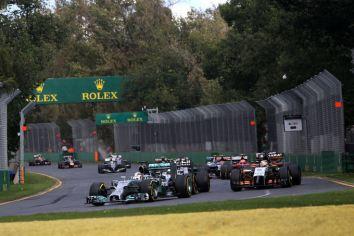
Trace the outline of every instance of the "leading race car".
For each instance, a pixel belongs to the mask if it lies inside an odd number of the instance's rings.
[[[156,162],[148,165],[148,174],[137,172],[131,179],[125,180],[113,180],[111,186],[107,187],[104,183],[100,182],[94,183],[90,186],[89,196],[87,197],[86,202],[93,205],[98,206],[104,205],[105,203],[124,202],[124,203],[140,201],[154,201],[159,198],[169,198],[171,197],[186,198],[198,192],[202,192],[209,191],[209,181],[208,174],[203,168],[198,172],[193,171],[182,163],[177,164],[173,162]]]
[[[59,160],[58,164],[58,168],[60,169],[71,168],[82,168],[82,163],[78,160],[75,158],[75,154],[74,153],[70,153],[67,152],[63,153]]]
[[[29,166],[38,166],[47,165],[51,165],[51,161],[45,159],[42,154],[34,154],[33,159],[32,161],[29,161]]]
[[[126,172],[126,161],[122,159],[122,156],[117,154],[109,154],[108,158],[105,159],[103,163],[99,163],[98,166],[98,173],[102,174],[107,173],[111,173]]]
[[[299,166],[294,164],[288,163],[283,162],[283,154],[271,152],[273,153],[262,153],[257,155],[257,159],[256,162],[247,162],[238,163],[235,169],[232,170],[230,176],[230,186],[233,191],[240,191],[244,188],[271,187],[290,187],[293,185],[301,185],[301,170]]]

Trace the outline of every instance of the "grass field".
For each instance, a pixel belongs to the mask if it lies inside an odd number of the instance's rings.
[[[354,204],[354,189],[348,189],[350,190],[332,192],[317,194],[313,194],[298,196],[292,196],[254,199],[250,200],[238,200],[215,202],[206,202],[173,206],[153,207],[146,207],[127,209],[119,209],[84,212],[53,213],[49,214],[41,214],[26,216],[18,216],[0,217],[0,222],[10,222],[33,221],[37,220],[44,221],[67,219],[96,218],[119,217],[149,215],[165,215],[175,213],[184,214],[182,213],[201,212],[210,212],[210,214],[220,211],[246,210],[250,209],[271,208],[282,208],[297,207],[318,206]]]
[[[215,212],[211,214],[207,212],[200,213],[172,214],[160,216],[143,216],[99,219],[95,218],[89,219],[63,220],[42,222],[36,221],[30,222],[0,223],[0,235],[12,235],[16,234],[32,236],[45,235],[114,235],[118,234],[127,235],[189,235],[302,235],[351,235],[354,230],[354,205],[344,205],[342,206],[331,206],[275,209],[264,209],[237,211],[223,211]]]
[[[25,179],[26,181],[24,185],[11,185],[8,191],[0,192],[0,203],[18,199],[24,197],[32,195],[43,191],[53,186],[56,182],[54,179],[41,175],[33,173],[26,173]]]

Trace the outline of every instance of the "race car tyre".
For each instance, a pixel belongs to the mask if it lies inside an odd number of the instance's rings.
[[[292,178],[292,183],[295,185],[301,185],[301,178],[302,176],[301,169],[298,165],[294,164],[291,164],[289,167]]]
[[[34,166],[33,162],[29,162],[29,166]]]
[[[232,169],[232,165],[231,162],[227,161],[228,162],[224,162],[222,166],[221,164],[220,171],[220,175],[221,179],[229,179],[230,177],[230,173]]]
[[[156,200],[158,196],[158,191],[156,187],[151,180],[144,180],[139,183],[140,190],[142,193],[146,193],[149,194],[149,201],[152,202]]]
[[[107,197],[108,195],[107,190],[104,183],[100,182],[96,182],[91,184],[89,192],[89,196],[100,196]],[[97,206],[101,206],[105,204],[103,203],[93,203],[93,205]]]
[[[230,176],[230,186],[233,191],[241,191],[242,189],[242,187],[240,183],[241,177],[241,173],[239,169],[235,169],[231,171]]]
[[[99,174],[103,174],[104,173],[103,168],[104,170],[105,165],[101,163],[99,163],[98,166],[98,172]]]
[[[292,177],[288,166],[282,166],[284,167],[280,167],[279,172],[280,181],[281,187],[291,187],[292,185]]]
[[[78,168],[82,168],[82,163],[80,163],[79,165],[78,163]]]
[[[201,169],[197,172],[196,177],[196,181],[197,187],[199,192],[209,192],[210,190],[210,181],[209,174],[205,169]]]
[[[187,175],[178,175],[176,178],[175,186],[176,188],[177,197],[180,198],[189,198],[192,194],[192,190],[193,188],[191,178]]]
[[[58,168],[61,169],[63,169],[63,165],[60,161],[58,164]]]

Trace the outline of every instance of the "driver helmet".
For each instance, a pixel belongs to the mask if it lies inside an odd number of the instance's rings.
[[[240,161],[238,162],[241,164],[246,164],[247,163],[246,159],[242,156]]]
[[[266,167],[268,165],[268,161],[266,160],[262,160],[260,163],[261,168],[262,167]]]
[[[143,174],[139,172],[136,172],[133,177],[134,180],[142,180],[143,178]]]

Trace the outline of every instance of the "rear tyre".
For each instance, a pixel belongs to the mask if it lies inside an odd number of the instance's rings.
[[[280,167],[279,171],[279,175],[281,187],[291,187],[292,185],[292,177],[288,166],[282,166],[284,167]]]
[[[242,190],[241,181],[241,173],[239,169],[235,169],[231,171],[230,176],[230,186],[233,191],[240,191]]]
[[[89,192],[89,196],[100,196],[107,197],[108,195],[107,190],[104,183],[102,182],[96,182],[91,184]],[[97,206],[101,206],[105,204],[103,203],[93,203],[93,205]]]
[[[177,197],[180,198],[189,198],[192,194],[192,188],[193,190],[192,182],[191,178],[187,175],[178,175],[176,178],[176,182],[175,184]]]
[[[295,185],[301,185],[301,181],[302,175],[301,169],[298,165],[294,164],[291,164],[289,167],[292,178],[292,183]]]
[[[222,166],[221,164],[220,171],[220,175],[221,179],[229,179],[230,177],[230,173],[232,169],[232,167],[231,162],[227,161],[228,162],[224,162]]]
[[[206,169],[201,169],[197,172],[196,177],[196,181],[197,187],[199,192],[209,192],[210,190],[210,180],[208,171],[204,170]]]

